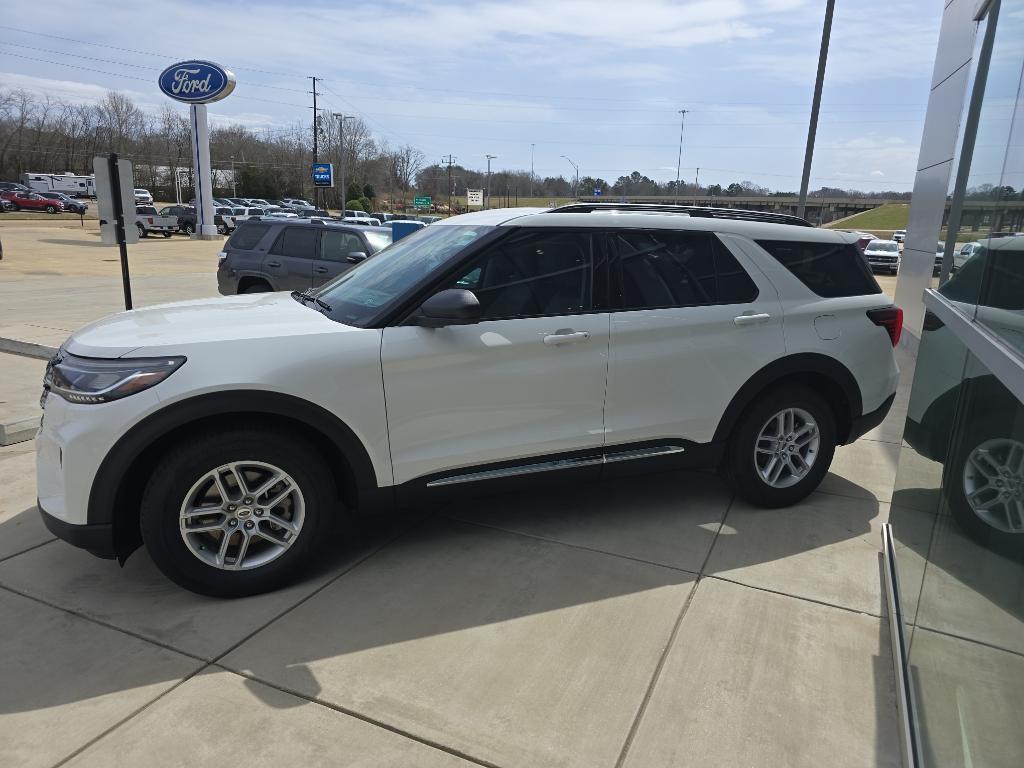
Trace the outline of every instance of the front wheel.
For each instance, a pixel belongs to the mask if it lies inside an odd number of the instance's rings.
[[[138,233],[140,238],[148,238],[148,232],[141,224],[137,224]]]
[[[740,419],[733,431],[726,459],[728,476],[738,494],[751,504],[763,507],[782,507],[798,502],[816,489],[830,466],[836,443],[835,417],[829,405],[811,389],[797,385],[776,388],[762,394]]]
[[[50,214],[56,214],[58,209],[54,206],[50,205],[46,207],[46,212]]]
[[[194,592],[219,597],[239,597],[274,590],[296,579],[313,560],[330,533],[332,521],[344,513],[331,479],[329,467],[311,446],[288,432],[248,429],[209,433],[173,447],[157,465],[143,495],[140,522],[143,541],[157,566],[169,579]]]
[[[166,231],[162,233],[162,234],[164,238],[170,238],[172,235],[172,233],[168,231]]]

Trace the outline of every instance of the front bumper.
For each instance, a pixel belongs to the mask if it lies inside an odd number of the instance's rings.
[[[43,522],[47,529],[57,537],[98,557],[106,559],[116,559],[116,555],[113,536],[113,527],[112,523],[77,525],[69,523],[50,514],[37,502]]]

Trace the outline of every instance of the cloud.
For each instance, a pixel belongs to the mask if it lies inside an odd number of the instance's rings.
[[[76,81],[47,78],[12,72],[0,72],[0,87],[15,89],[22,89],[36,93],[47,94],[58,100],[71,103],[94,103],[103,99],[111,88],[93,83],[85,83]],[[125,89],[116,89],[136,101],[144,100],[153,95]]]
[[[884,171],[878,170],[873,170],[870,175],[874,177],[884,177],[885,175]]]

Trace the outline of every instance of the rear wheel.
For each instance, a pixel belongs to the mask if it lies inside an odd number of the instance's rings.
[[[141,224],[137,224],[138,233],[140,238],[144,238],[148,237],[148,232]]]
[[[48,205],[45,209],[47,213],[51,214],[55,214],[57,213],[57,209],[56,207],[52,205]]]
[[[779,507],[794,504],[816,489],[828,469],[834,454],[836,440],[834,415],[829,405],[813,391],[803,386],[796,385],[776,388],[765,392],[743,415],[733,431],[727,456],[727,468],[730,479],[738,494],[752,504],[764,507]]]
[[[239,291],[239,293],[246,294],[262,293],[271,291],[271,287],[267,283],[260,281],[261,282],[251,283]]]
[[[287,432],[240,429],[201,436],[170,450],[154,470],[143,496],[140,521],[143,540],[155,563],[168,578],[193,592],[220,597],[238,597],[274,590],[296,579],[315,558],[330,533],[334,519],[345,514],[331,481],[329,467],[311,446]]]
[[[170,238],[172,234],[171,232],[167,231],[166,231],[162,233],[162,234],[164,238]]]
[[[181,230],[184,234],[189,235],[193,234],[195,230],[193,224],[189,223],[182,224]]]

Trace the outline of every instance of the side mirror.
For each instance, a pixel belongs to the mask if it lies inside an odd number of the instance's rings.
[[[346,256],[346,260],[351,263],[355,264],[361,262],[367,258],[367,254],[364,252],[357,251],[355,252],[351,252]]]
[[[474,293],[468,290],[460,289],[448,289],[439,292],[428,299],[422,304],[418,313],[414,316],[413,321],[418,325],[423,327],[438,328],[453,325],[469,325],[479,322],[482,311],[478,300]]]

